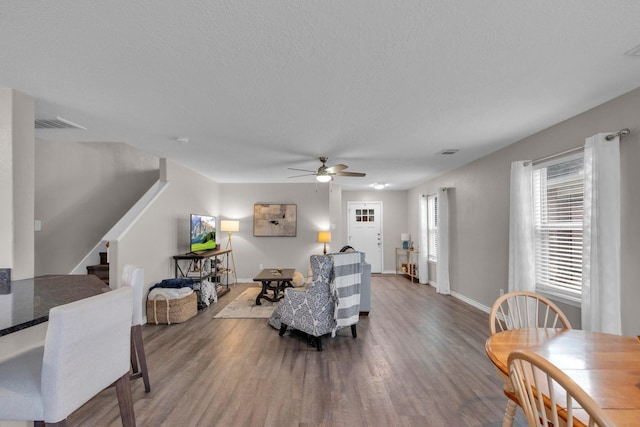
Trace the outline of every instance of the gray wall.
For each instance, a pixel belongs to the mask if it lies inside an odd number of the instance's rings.
[[[41,221],[42,230],[35,233],[35,275],[52,274],[69,274],[115,223],[158,179],[159,158],[122,143],[52,142],[36,138],[35,162],[36,166],[35,181],[35,219]],[[100,259],[95,259],[96,265]]]
[[[407,204],[406,191],[372,191],[358,192],[342,191],[340,185],[335,183],[331,185],[301,184],[221,184],[221,219],[240,219],[240,232],[233,234],[233,246],[238,278],[242,281],[248,281],[256,274],[260,263],[266,267],[291,266],[306,274],[308,266],[309,255],[322,253],[322,244],[316,242],[318,230],[332,230],[332,241],[327,247],[328,251],[337,251],[347,243],[347,201],[379,201],[383,202],[384,218],[383,232],[385,236],[384,247],[384,271],[393,272],[395,268],[395,249],[400,243],[400,233],[406,230],[407,217],[406,208]],[[298,207],[298,229],[296,238],[253,237],[253,204],[261,202],[282,203],[295,203]],[[227,237],[221,234],[218,240],[225,246]]]
[[[291,184],[221,184],[221,195],[220,218],[240,220],[240,231],[233,234],[232,241],[238,281],[250,281],[257,274],[260,263],[266,268],[273,267],[285,267],[294,268],[306,275],[310,255],[322,253],[322,244],[317,242],[317,231],[330,229],[330,194],[328,185],[293,183]],[[285,203],[297,205],[297,237],[253,237],[253,207],[254,203]],[[219,240],[224,248],[228,237],[220,232]],[[329,246],[336,250],[340,248],[339,243],[332,242]]]
[[[451,243],[451,285],[454,295],[485,309],[491,306],[501,289],[507,289],[509,178],[510,163],[515,160],[538,158],[581,145],[586,138],[597,133],[628,127],[633,133],[621,143],[622,165],[622,312],[624,334],[635,335],[640,328],[640,316],[635,313],[640,290],[635,284],[640,272],[640,224],[636,217],[640,207],[640,193],[635,186],[640,177],[635,164],[640,158],[640,130],[638,112],[640,108],[640,88],[460,168],[407,191],[342,192],[339,185],[325,186],[310,184],[217,184],[178,165],[171,165],[174,178],[157,208],[150,210],[128,238],[136,239],[120,246],[118,255],[123,261],[140,263],[146,268],[147,283],[172,275],[171,255],[187,251],[188,215],[191,211],[209,212],[223,219],[240,219],[241,232],[234,234],[234,251],[240,280],[252,278],[261,263],[265,266],[291,266],[305,272],[309,254],[321,252],[321,245],[316,242],[316,232],[334,225],[335,238],[330,249],[339,250],[346,231],[346,206],[348,201],[382,201],[384,208],[384,268],[388,271],[395,267],[394,248],[399,245],[399,233],[408,230],[417,241],[418,197],[420,193],[434,193],[438,187],[450,187]],[[255,238],[252,231],[253,204],[261,202],[298,204],[298,235],[294,238]],[[36,202],[39,219],[45,214],[38,209],[48,203],[52,211],[58,204],[53,199],[66,197],[66,185],[79,183],[75,180],[46,189],[38,188]],[[65,242],[68,237],[49,248],[38,248],[38,266],[48,256],[53,264],[65,263]],[[73,219],[82,215],[84,210],[72,203],[66,203],[63,216]],[[575,327],[579,325],[579,309],[563,306]],[[54,153],[59,147],[48,146],[66,173],[69,168],[63,155]],[[92,193],[86,190],[74,194],[81,202]],[[38,152],[44,145],[40,140],[35,151],[39,169],[42,158]],[[88,241],[95,242],[104,232],[97,231]],[[49,177],[56,170],[54,162],[50,162]],[[113,200],[102,207],[106,210],[112,209]],[[158,230],[163,230],[165,237],[158,239]],[[95,169],[82,169],[87,174],[95,173]],[[219,239],[224,246],[226,239],[222,234]],[[43,231],[50,227],[43,220]],[[39,175],[37,180],[49,179]],[[110,167],[117,169],[116,161]]]
[[[536,159],[584,144],[586,138],[598,133],[630,128],[633,133],[621,141],[622,192],[622,252],[622,309],[623,331],[624,335],[636,335],[640,328],[640,316],[637,309],[637,303],[640,299],[640,288],[637,284],[640,273],[640,222],[637,215],[640,210],[640,191],[637,185],[640,180],[640,169],[636,166],[640,159],[640,88],[507,147],[456,170],[441,176],[409,191],[408,202],[409,221],[411,232],[416,234],[418,226],[418,194],[423,193],[433,193],[439,187],[452,187],[450,198],[451,207],[450,212],[450,276],[452,293],[490,307],[499,294],[499,289],[507,289],[508,273],[508,224],[510,163],[516,160]],[[574,327],[580,327],[580,314],[578,308],[561,305],[567,312]]]

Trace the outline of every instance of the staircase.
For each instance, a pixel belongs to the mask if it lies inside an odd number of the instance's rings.
[[[96,276],[108,285],[109,285],[109,264],[107,258],[107,252],[100,252],[100,262],[99,264],[87,266],[87,274],[91,274]]]

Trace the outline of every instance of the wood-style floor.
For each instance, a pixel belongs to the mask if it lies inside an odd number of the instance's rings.
[[[263,319],[213,319],[214,315],[251,284],[237,284],[218,302],[183,324],[169,325],[144,325],[143,333],[151,380],[151,393],[145,393],[141,379],[131,383],[137,424],[143,426],[500,426],[506,404],[500,380],[484,351],[484,343],[488,335],[488,314],[450,296],[438,295],[431,286],[414,284],[402,276],[372,275],[372,307],[370,316],[359,319],[357,339],[352,339],[349,327],[339,332],[337,337],[323,339],[324,350],[319,352],[303,338],[288,332],[282,337]],[[73,414],[68,421],[67,426],[120,426],[115,390],[111,388],[104,391]],[[518,409],[516,426],[525,424],[522,412]]]

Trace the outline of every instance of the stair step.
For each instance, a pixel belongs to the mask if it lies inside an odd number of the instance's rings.
[[[95,265],[87,266],[87,274],[93,274],[99,278],[108,285],[109,283],[109,264],[99,264]]]

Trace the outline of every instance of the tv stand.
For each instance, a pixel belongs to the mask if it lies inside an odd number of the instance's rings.
[[[191,278],[199,285],[203,280],[208,279],[214,283],[218,297],[219,297],[229,292],[229,278],[233,276],[232,272],[229,268],[229,255],[232,249],[215,249],[209,250],[194,252],[173,256],[174,262],[174,270],[176,278]],[[218,262],[218,257],[224,257],[225,266]]]

